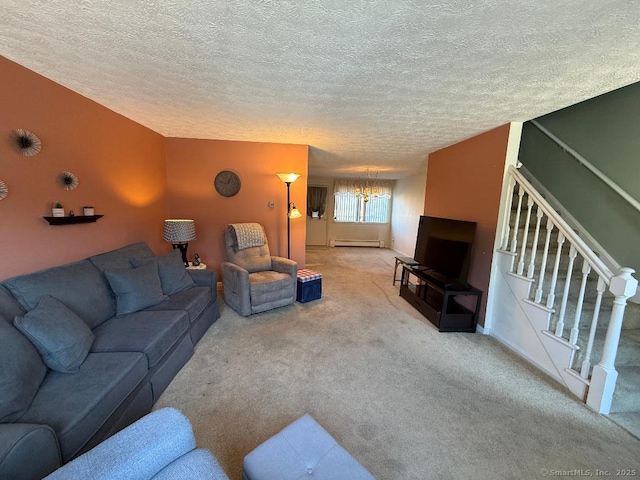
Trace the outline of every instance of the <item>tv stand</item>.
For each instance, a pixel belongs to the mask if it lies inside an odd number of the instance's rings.
[[[400,295],[412,305],[438,328],[440,332],[475,332],[481,300],[482,292],[468,284],[459,282],[441,275],[426,267],[419,265],[414,266],[404,265],[401,278]],[[475,297],[475,306],[471,309],[464,306],[457,301],[455,297],[469,297]]]

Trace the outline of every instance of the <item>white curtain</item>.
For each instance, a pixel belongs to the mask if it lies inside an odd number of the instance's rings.
[[[375,180],[347,179],[339,179],[334,181],[334,194],[339,195],[346,195],[350,193],[354,193],[356,187],[360,187],[361,192],[368,183],[372,190],[375,188],[379,188],[379,196],[387,196],[387,199],[391,197],[393,190],[393,186],[394,182],[389,180]]]
[[[335,212],[334,216],[336,221],[341,222],[361,222],[384,223],[388,221],[388,208],[393,189],[393,181],[380,180],[339,179],[334,182]],[[364,202],[363,199],[354,193],[358,187],[362,193],[367,185],[371,188],[370,198],[368,202]],[[377,196],[373,196],[374,189],[378,189]]]

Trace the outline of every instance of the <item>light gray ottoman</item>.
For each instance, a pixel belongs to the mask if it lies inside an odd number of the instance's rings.
[[[373,476],[327,433],[310,415],[306,414],[294,422],[250,452],[244,459],[243,466],[243,480],[295,480],[305,478],[323,480],[375,480]]]

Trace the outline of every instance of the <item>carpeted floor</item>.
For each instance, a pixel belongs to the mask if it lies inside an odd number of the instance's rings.
[[[392,284],[394,251],[383,248],[317,248],[307,250],[307,267],[323,273],[323,299],[293,305],[244,319],[221,303],[222,316],[197,345],[196,352],[160,398],[154,409],[173,405],[191,418],[199,446],[211,449],[232,480],[241,478],[242,459],[249,451],[304,413],[309,413],[378,479],[532,479],[550,476],[560,478],[606,470],[613,477],[622,470],[633,470],[640,477],[640,441],[605,417],[591,411],[550,380],[489,337],[475,333],[440,333],[404,300]]]

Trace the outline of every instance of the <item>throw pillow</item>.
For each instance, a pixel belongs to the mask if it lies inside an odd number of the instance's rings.
[[[8,423],[17,421],[28,409],[38,389],[46,374],[47,369],[35,347],[13,326],[5,318],[0,315],[0,423]]]
[[[33,310],[44,296],[51,295],[62,302],[85,321],[90,328],[94,328],[106,320],[113,317],[115,313],[115,303],[109,286],[104,276],[88,259],[31,273],[3,281],[3,285],[7,288],[26,311]]]
[[[63,373],[71,373],[76,372],[85,359],[87,355],[95,337],[85,322],[81,319],[63,303],[50,296],[45,296],[40,301],[37,307],[24,315],[15,317],[14,324],[31,342],[37,349],[46,365],[53,370]]]
[[[162,302],[167,298],[163,293],[158,270],[158,266],[156,262],[152,262],[135,268],[128,269],[105,270],[105,275],[116,297],[116,316],[121,317],[127,314],[135,312]]]
[[[186,270],[183,263],[180,250],[174,249],[171,253],[151,258],[146,257],[130,259],[133,267],[138,267],[153,262],[157,263],[163,293],[166,295],[172,295],[192,287],[196,284],[193,279]]]

